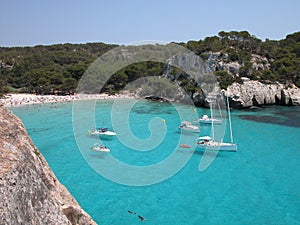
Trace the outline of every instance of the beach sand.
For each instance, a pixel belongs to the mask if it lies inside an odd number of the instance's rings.
[[[75,100],[94,99],[100,99],[98,100],[104,99],[125,98],[134,98],[130,95],[124,94],[109,95],[104,93],[100,94],[78,94],[62,96],[54,95],[46,95],[24,94],[8,94],[0,98],[0,105],[2,105],[8,107],[20,106],[24,105],[35,104],[49,103],[62,102],[71,102]]]

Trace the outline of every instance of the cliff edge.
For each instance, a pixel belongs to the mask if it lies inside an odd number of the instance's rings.
[[[64,186],[58,180],[39,151],[34,145],[27,133],[20,119],[3,107],[0,106],[0,200],[0,225],[17,224],[78,224],[83,225],[89,224],[93,225],[96,224],[86,212],[82,210],[76,201]]]

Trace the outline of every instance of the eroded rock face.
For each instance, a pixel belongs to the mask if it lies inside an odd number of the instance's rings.
[[[31,140],[27,134],[21,121],[8,110],[0,106],[0,200],[0,224],[62,224],[96,224],[86,212],[82,210],[76,201],[67,190],[57,179],[49,167],[44,158],[33,144]]]
[[[288,87],[290,88],[283,89],[281,93],[282,99],[283,104],[288,105],[295,105],[300,106],[300,89],[294,86],[292,87]]]
[[[246,81],[242,84],[234,83],[227,88],[227,94],[231,101],[231,106],[237,108],[244,108],[252,106],[256,106],[273,104],[286,105],[300,105],[300,89],[295,86],[290,87],[286,87],[285,85],[278,83],[268,84],[264,84],[258,81]]]

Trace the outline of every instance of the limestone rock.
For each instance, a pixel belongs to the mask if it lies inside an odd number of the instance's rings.
[[[282,98],[282,102],[283,101],[285,105],[291,105],[300,106],[300,89],[298,88],[294,85],[292,85],[292,86],[282,90],[281,94]]]
[[[8,110],[0,106],[0,200],[0,224],[46,224],[50,225],[63,224],[96,224],[86,212],[82,210],[76,201],[62,184],[58,180],[39,151],[33,144],[31,140],[27,134],[21,121]]]
[[[295,86],[289,87],[288,88],[284,85],[279,83],[262,83],[258,81],[253,81],[249,80],[251,81],[246,81],[242,84],[234,83],[227,88],[227,94],[230,100],[232,107],[239,108],[244,108],[254,106],[266,105],[270,104],[291,105],[300,105],[300,89]]]

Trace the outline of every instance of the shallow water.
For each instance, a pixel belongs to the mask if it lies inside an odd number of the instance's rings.
[[[31,138],[42,153],[60,181],[64,184],[86,211],[100,224],[140,224],[139,214],[145,217],[147,224],[261,224],[300,224],[300,131],[300,108],[275,106],[252,111],[232,111],[232,116],[234,139],[238,146],[238,152],[220,152],[209,167],[201,173],[198,168],[200,161],[204,156],[204,151],[198,149],[194,152],[190,149],[178,149],[178,155],[184,157],[190,157],[186,164],[173,176],[161,182],[146,186],[129,186],[120,184],[107,179],[98,173],[101,166],[107,162],[109,158],[107,154],[92,152],[89,148],[83,149],[76,144],[72,123],[72,103],[57,103],[13,108],[11,110],[22,119]],[[135,142],[114,138],[110,140],[106,139],[101,142],[111,149],[110,155],[123,163],[139,167],[158,164],[170,156],[182,141],[192,140],[193,136],[181,135],[178,131],[178,126],[181,120],[176,109],[181,108],[184,119],[193,119],[197,114],[191,115],[192,107],[142,101],[135,104],[127,118],[132,132],[138,139],[146,140],[150,137],[153,129],[161,134],[162,139],[158,136],[154,148],[143,151],[136,151],[129,147]],[[114,129],[111,113],[112,107],[112,101],[103,100],[96,103],[95,120],[96,126],[104,126]],[[100,139],[88,136],[85,129],[80,136],[88,146]],[[107,168],[117,176],[132,179],[126,170],[120,171],[115,167]],[[210,133],[210,126],[202,126],[200,135],[206,135]],[[163,175],[168,171],[154,171],[158,174],[145,174],[145,180],[148,176]],[[119,113],[125,110],[130,101],[122,103]],[[197,109],[199,115],[210,113],[207,109]],[[84,114],[80,120],[90,126]],[[129,214],[128,209],[137,213]],[[148,127],[150,120],[153,126]],[[119,126],[123,123],[120,119]],[[225,139],[229,139],[227,133]]]

